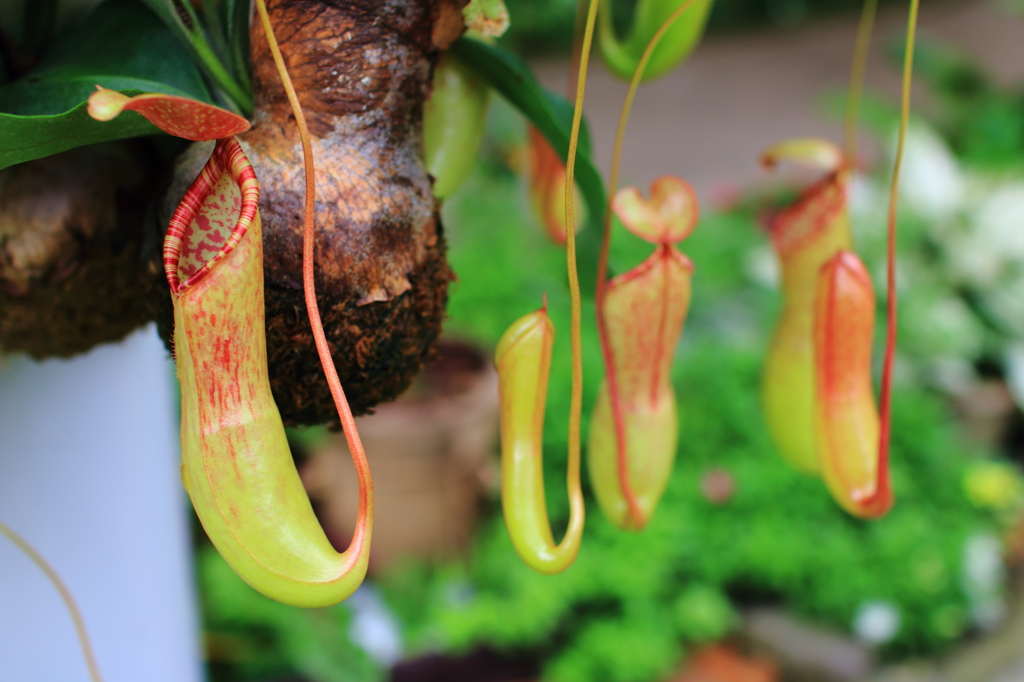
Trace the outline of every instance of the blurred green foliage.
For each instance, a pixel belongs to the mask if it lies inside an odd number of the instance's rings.
[[[856,14],[862,5],[861,0],[715,0],[708,26],[710,32],[733,30],[762,26],[791,27],[808,20],[843,14]],[[567,54],[571,48],[573,27],[577,0],[505,0],[510,15],[511,25],[504,39],[509,44],[522,52]],[[628,28],[636,0],[611,0],[616,24],[622,34]]]
[[[918,77],[926,82],[939,103],[939,110],[931,122],[936,126],[959,159],[966,164],[992,170],[1020,169],[1024,155],[1024,91],[1021,87],[1001,88],[975,63],[960,53],[933,42],[921,41],[915,52],[915,69]]]
[[[795,473],[782,463],[768,439],[759,405],[760,371],[768,333],[777,305],[775,292],[750,273],[766,242],[748,212],[706,216],[681,249],[695,261],[694,299],[673,372],[680,417],[680,448],[673,478],[649,528],[638,534],[612,528],[590,499],[585,539],[576,565],[557,577],[534,574],[515,556],[495,501],[467,563],[435,567],[409,566],[390,575],[384,586],[415,647],[460,652],[481,644],[534,654],[544,661],[543,679],[561,682],[644,682],[662,677],[678,663],[686,645],[718,638],[735,626],[738,606],[779,604],[820,623],[848,631],[860,605],[883,600],[898,609],[902,627],[884,650],[890,658],[937,652],[970,629],[972,603],[961,586],[965,544],[969,537],[993,532],[997,522],[967,499],[963,483],[972,456],[942,400],[912,385],[898,388],[894,403],[893,474],[898,504],[887,518],[869,523],[848,517],[831,500],[821,481]],[[569,384],[568,301],[564,279],[564,251],[548,243],[524,213],[523,188],[510,171],[491,159],[445,210],[452,264],[459,277],[452,292],[447,329],[492,347],[511,321],[539,306],[544,292],[557,330],[545,431],[545,486],[556,537],[560,536],[567,516],[565,473]],[[585,308],[583,335],[585,382],[584,431],[602,371],[592,313]],[[612,267],[620,272],[643,259],[652,248],[618,228],[613,241]],[[703,477],[720,469],[734,482],[734,494],[720,505],[700,492]]]
[[[384,678],[384,671],[349,640],[350,610],[343,604],[321,609],[301,609],[279,603],[265,597],[248,586],[230,567],[210,545],[199,552],[198,562],[209,678],[213,682],[247,682],[251,680],[285,679],[289,675],[301,674],[306,679],[317,682],[378,682]]]
[[[672,375],[679,403],[681,439],[677,464],[664,498],[648,530],[626,533],[606,523],[590,497],[586,534],[578,562],[561,576],[541,576],[525,567],[511,548],[496,499],[491,501],[468,560],[440,565],[409,564],[387,575],[382,585],[403,626],[411,652],[433,650],[461,653],[480,645],[540,658],[545,680],[564,682],[647,682],[666,677],[690,646],[720,638],[736,627],[743,607],[779,605],[815,622],[849,632],[861,607],[881,602],[897,610],[901,626],[881,652],[890,659],[939,653],[973,629],[981,604],[965,573],[968,548],[1018,517],[1020,473],[965,442],[946,403],[912,372],[902,372],[895,397],[892,456],[897,505],[887,518],[869,523],[850,518],[833,503],[821,481],[790,471],[771,448],[759,408],[760,371],[778,299],[762,270],[769,249],[749,209],[705,217],[682,248],[696,263],[693,304]],[[457,281],[453,286],[446,330],[492,348],[511,321],[538,307],[545,292],[557,333],[545,430],[545,486],[556,537],[561,537],[567,515],[565,472],[569,389],[568,304],[563,250],[549,243],[527,215],[524,183],[500,160],[521,138],[519,119],[500,106],[491,121],[492,147],[468,185],[445,207],[444,222]],[[215,682],[254,680],[293,671],[318,681],[379,680],[381,673],[348,639],[349,613],[343,606],[311,613],[282,606],[254,594],[212,551],[200,559],[205,614]],[[964,163],[1007,170],[1024,157],[1022,97],[993,87],[977,70],[945,52],[921,52],[921,72],[940,98],[939,128]],[[936,312],[950,298],[939,283],[941,263],[925,219],[912,213],[901,221],[900,248],[911,256],[899,335],[903,354],[970,358],[986,346]],[[583,334],[585,385],[584,430],[602,371],[592,309],[585,308]],[[647,256],[652,247],[617,228],[613,241],[612,268],[622,272]],[[881,233],[860,211],[858,240],[873,271],[882,264]],[[512,0],[509,11],[558,12],[572,22],[572,3]],[[723,503],[710,500],[701,487],[710,473],[730,478],[734,491]],[[865,113],[885,130],[892,121],[892,109],[874,102]]]

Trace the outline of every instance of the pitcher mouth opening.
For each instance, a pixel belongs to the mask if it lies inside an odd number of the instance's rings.
[[[176,296],[199,281],[237,246],[256,217],[258,207],[259,187],[254,170],[234,136],[218,140],[210,158],[177,207],[170,221],[163,245],[164,269],[172,294]]]

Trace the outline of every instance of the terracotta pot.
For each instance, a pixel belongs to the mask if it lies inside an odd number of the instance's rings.
[[[670,682],[776,682],[779,678],[777,667],[774,663],[766,659],[752,659],[742,655],[726,645],[718,644],[697,651],[689,657],[682,671],[677,675],[671,678]]]
[[[375,489],[375,515],[370,570],[378,571],[406,557],[433,558],[455,555],[464,549],[470,538],[482,494],[497,480],[496,448],[499,412],[497,375],[490,360],[480,350],[464,342],[441,340],[438,359],[428,365],[405,395],[395,402],[379,407],[375,414],[356,419],[370,463]],[[341,550],[346,546],[355,521],[357,484],[348,449],[340,433],[315,450],[299,471],[329,536]]]

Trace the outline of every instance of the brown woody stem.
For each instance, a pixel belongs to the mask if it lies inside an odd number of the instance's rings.
[[[308,315],[321,364],[343,428],[359,481],[359,499],[356,529],[352,539],[352,546],[362,542],[372,518],[372,496],[373,486],[369,466],[353,416],[335,367],[324,331],[316,297],[314,276],[315,167],[307,124],[276,40],[264,0],[256,0],[256,6],[275,62],[294,114],[302,145],[304,166],[305,190],[303,220],[303,286]]]

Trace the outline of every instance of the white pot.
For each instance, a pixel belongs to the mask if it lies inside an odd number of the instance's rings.
[[[145,328],[120,343],[102,346],[74,359],[36,362],[24,357],[0,358],[0,518],[30,543],[62,577],[80,606],[105,682],[197,682],[202,679],[197,616],[185,497],[180,480],[173,365],[152,328]],[[52,584],[18,549],[0,536],[0,680],[15,682],[48,681],[77,682],[89,679],[70,617]]]

